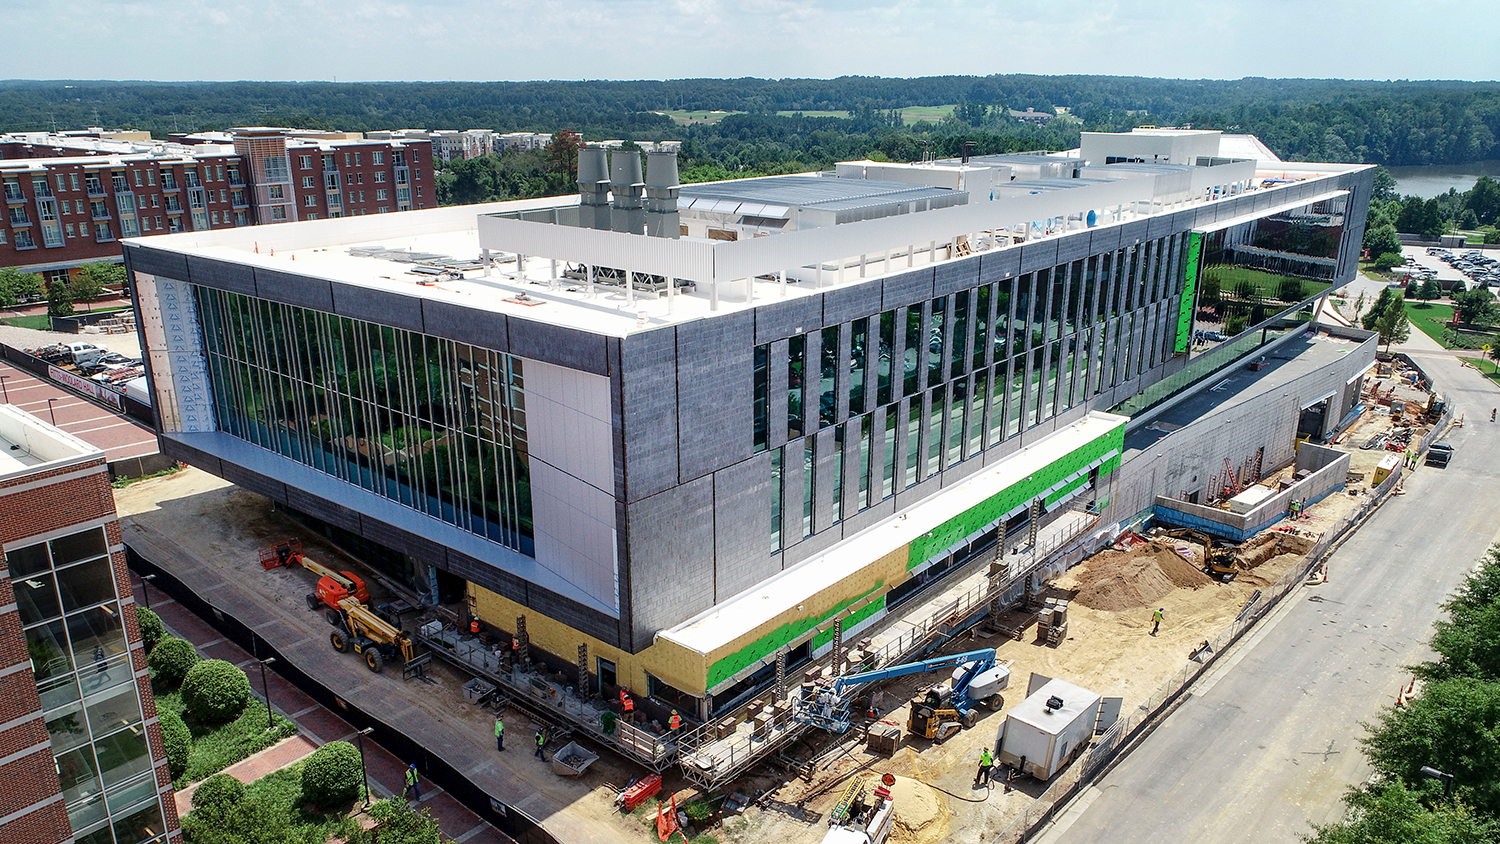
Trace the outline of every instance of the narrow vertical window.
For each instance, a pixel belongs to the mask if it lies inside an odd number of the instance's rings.
[[[801,335],[790,337],[788,343],[787,420],[788,438],[792,439],[802,436],[804,428],[803,398],[806,339]]]
[[[771,476],[771,523],[772,549],[773,553],[782,549],[782,505],[784,493],[784,477],[783,466],[785,447],[775,449],[770,452]]]
[[[836,412],[836,393],[839,351],[839,327],[833,326],[822,330],[820,355],[819,428],[826,427],[834,423]]]
[[[928,334],[928,387],[935,386],[943,381],[943,355],[945,334],[946,298],[933,299]]]
[[[881,492],[881,500],[887,498],[894,494],[895,472],[897,463],[896,442],[896,437],[898,418],[898,406],[888,407],[885,418],[883,445],[883,470]]]
[[[877,405],[882,406],[890,404],[893,400],[892,391],[892,373],[893,363],[895,311],[886,311],[879,316],[880,343],[877,364],[878,370]]]
[[[804,539],[813,533],[814,492],[814,437],[806,437],[803,441],[803,530],[802,535]]]
[[[903,395],[910,396],[915,394],[918,386],[918,371],[920,350],[924,347],[922,310],[919,304],[906,308],[906,319],[905,342],[903,358]]]
[[[857,416],[865,411],[866,371],[866,361],[869,321],[863,318],[854,321],[851,326],[850,357],[848,371],[849,417]]]
[[[753,442],[753,452],[759,452],[767,449],[768,431],[769,355],[769,344],[755,346],[754,355]]]

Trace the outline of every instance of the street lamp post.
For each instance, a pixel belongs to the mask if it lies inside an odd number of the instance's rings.
[[[60,400],[56,398],[49,398],[46,400],[49,413],[49,417],[54,427],[56,426],[55,414],[53,407],[54,402]]]
[[[365,765],[365,759],[362,740],[364,736],[373,732],[373,727],[368,727],[357,731],[357,736],[358,748],[361,761],[361,771],[364,788],[364,803],[362,809],[368,809],[370,804],[369,793],[368,778]]]
[[[156,574],[147,574],[139,576],[142,583],[142,591],[145,602],[146,609],[150,610],[150,603],[148,586],[149,582],[156,578]]]
[[[8,398],[8,392],[6,391],[4,382],[11,376],[7,375],[0,375],[0,400],[7,404],[9,403]]]
[[[1440,771],[1429,766],[1422,766],[1418,772],[1423,776],[1429,778],[1442,780],[1444,784],[1445,799],[1450,799],[1452,794],[1454,775]]]
[[[263,693],[268,712],[268,722],[267,731],[274,729],[273,714],[269,697],[266,671],[266,666],[276,661],[275,657],[269,657],[264,659],[259,660],[263,684]]]

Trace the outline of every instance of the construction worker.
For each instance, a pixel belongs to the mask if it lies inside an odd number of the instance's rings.
[[[538,727],[535,734],[535,744],[536,742],[535,754],[536,758],[546,761],[543,751],[546,742],[546,734],[544,728]]]
[[[1161,607],[1153,613],[1152,617],[1153,625],[1150,635],[1155,636],[1158,634],[1160,624],[1164,617],[1165,608]]]
[[[620,694],[622,709],[626,720],[633,720],[633,713],[635,706],[633,699],[626,688],[622,687]]]
[[[1492,408],[1491,419],[1492,423],[1496,421],[1497,412],[1497,408]]]
[[[403,793],[403,799],[409,791],[415,801],[420,801],[421,798],[420,793],[419,779],[415,763],[411,763],[404,774],[405,786]]]
[[[974,785],[977,786],[982,783],[989,786],[991,773],[993,765],[993,756],[989,747],[982,748],[978,769],[975,776]]]
[[[674,735],[681,728],[681,718],[678,712],[674,709],[671,713],[669,720],[669,728]]]
[[[494,731],[497,742],[497,751],[503,752],[504,746],[504,727],[503,718],[499,715],[496,716]]]
[[[470,631],[472,635],[478,636],[480,632],[480,624],[477,618],[471,619],[470,627]]]

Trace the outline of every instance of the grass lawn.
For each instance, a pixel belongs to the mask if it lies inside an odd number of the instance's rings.
[[[924,120],[934,122],[938,122],[952,113],[957,105],[950,104],[948,105],[926,106],[913,106],[900,109],[904,123],[911,124]]]
[[[1500,366],[1495,361],[1484,358],[1460,358],[1463,360],[1475,366],[1483,376],[1500,384]]]
[[[1290,277],[1253,269],[1234,266],[1214,266],[1205,270],[1205,276],[1211,272],[1220,279],[1222,298],[1242,301],[1267,300],[1277,301],[1282,282]],[[1302,294],[1298,301],[1304,300],[1332,287],[1331,283],[1298,278],[1301,285]],[[1255,296],[1249,297],[1240,295],[1238,288],[1246,281],[1253,285],[1256,292]]]
[[[237,720],[210,728],[187,715],[178,690],[162,691],[153,689],[158,711],[170,711],[184,718],[192,738],[192,746],[186,770],[173,784],[179,788],[205,778],[298,732],[293,722],[278,715],[274,718],[276,729],[268,731],[266,706],[254,698]]]
[[[50,330],[50,318],[44,314],[39,315],[19,316],[0,319],[0,323],[12,326],[44,331]]]
[[[1405,306],[1408,318],[1414,326],[1446,348],[1448,345],[1443,339],[1446,324],[1453,319],[1454,306],[1405,299]]]
[[[656,112],[667,116],[682,125],[699,124],[714,124],[733,114],[739,114],[744,112],[730,111],[700,110],[668,110]]]

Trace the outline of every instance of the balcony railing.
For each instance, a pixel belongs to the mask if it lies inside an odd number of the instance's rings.
[[[14,203],[26,201],[26,197],[19,187],[13,187],[10,185],[6,185],[4,191],[5,201]]]

